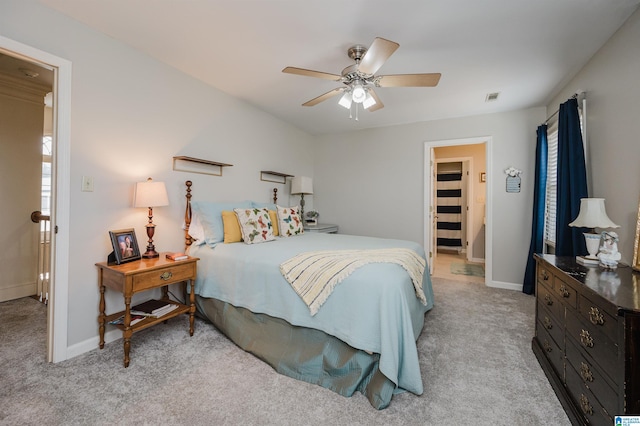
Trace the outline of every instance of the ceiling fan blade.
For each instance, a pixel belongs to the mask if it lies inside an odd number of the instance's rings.
[[[302,104],[302,106],[314,106],[321,102],[339,94],[343,92],[346,89],[341,87],[342,88],[337,88],[323,94]]]
[[[299,75],[319,78],[326,79],[334,81],[340,81],[342,77],[340,75],[322,72],[293,67],[287,67],[282,70],[283,74],[284,73],[294,74]]]
[[[375,74],[378,70],[395,51],[399,47],[398,43],[384,39],[385,38],[376,37],[371,45],[363,57],[358,67],[359,71],[365,74]]]
[[[369,88],[368,91],[375,100],[377,102],[372,106],[371,106],[367,109],[369,112],[373,112],[380,109],[384,107],[384,105],[379,98],[375,92],[372,88]]]
[[[441,73],[427,73],[425,74],[412,74],[390,75],[385,75],[379,76],[378,87],[433,87],[437,85],[441,76]]]

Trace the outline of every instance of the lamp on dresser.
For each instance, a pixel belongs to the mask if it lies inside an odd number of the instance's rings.
[[[155,230],[155,226],[153,223],[153,207],[167,206],[169,203],[166,188],[164,182],[154,182],[151,177],[145,182],[137,182],[134,198],[134,207],[143,207],[148,208],[148,222],[146,226],[146,230],[148,238],[148,243],[146,252],[140,256],[144,258],[154,258],[159,256],[159,253],[155,251],[155,247],[153,243],[153,238]]]
[[[301,197],[300,203],[301,209],[300,216],[302,220],[304,217],[304,204],[305,206],[304,195],[306,194],[313,195],[313,186],[311,177],[300,176],[296,176],[292,178],[291,187],[291,195],[300,195]]]
[[[616,228],[620,227],[611,221],[606,212],[603,198],[581,198],[580,210],[578,216],[569,226],[591,228],[593,232],[585,232],[584,235],[587,248],[589,255],[585,256],[577,256],[576,261],[584,265],[597,265],[601,262],[597,256],[600,245],[601,235],[595,232],[595,228]]]

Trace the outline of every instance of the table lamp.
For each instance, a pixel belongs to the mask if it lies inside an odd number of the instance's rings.
[[[301,198],[300,202],[301,210],[300,215],[302,220],[304,220],[304,204],[305,206],[304,195],[307,194],[313,194],[313,190],[312,179],[309,177],[300,176],[296,176],[292,178],[291,187],[291,194],[294,195],[300,194]]]
[[[620,227],[611,221],[606,212],[603,198],[581,198],[580,210],[578,216],[569,226],[576,227],[581,227],[592,228],[593,232],[589,232],[583,233],[589,255],[585,256],[576,256],[576,261],[584,265],[596,265],[600,263],[597,255],[600,245],[601,234],[595,233],[595,228],[615,228]]]
[[[155,250],[153,242],[153,238],[155,230],[155,226],[153,223],[153,207],[167,206],[169,203],[166,188],[164,182],[153,182],[151,177],[145,182],[137,182],[134,199],[134,207],[144,207],[148,208],[148,222],[146,226],[146,230],[148,238],[148,243],[146,252],[140,256],[144,258],[154,258],[160,256]]]

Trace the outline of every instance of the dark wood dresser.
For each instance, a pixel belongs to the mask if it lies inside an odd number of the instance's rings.
[[[640,415],[640,274],[627,267],[620,267],[614,271],[607,271],[599,267],[587,267],[577,263],[573,257],[558,257],[551,255],[536,255],[537,267],[535,336],[532,341],[533,351],[573,424],[613,425],[615,415]]]

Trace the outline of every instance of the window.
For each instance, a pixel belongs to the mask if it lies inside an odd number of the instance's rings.
[[[556,241],[557,192],[558,140],[558,121],[557,116],[553,121],[549,120],[547,132],[548,152],[547,173],[545,211],[544,242],[545,253],[554,253]],[[583,104],[579,102],[579,115],[584,147],[586,156],[586,139],[583,114],[584,108]]]
[[[545,211],[545,229],[544,236],[546,252],[548,253],[553,252],[556,240],[556,229],[557,187],[558,133],[557,120],[554,125],[549,126],[547,133],[548,151]]]

